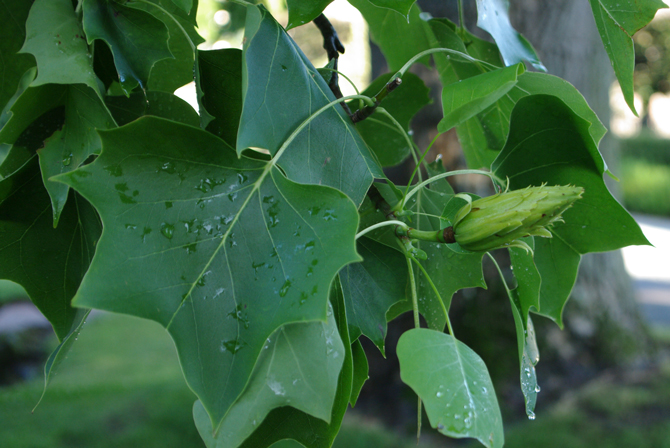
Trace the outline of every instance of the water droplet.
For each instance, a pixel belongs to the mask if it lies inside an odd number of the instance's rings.
[[[536,416],[534,412],[532,411],[528,411],[527,413],[529,421],[530,420],[535,420]]]
[[[538,385],[536,385],[535,390],[536,394],[537,393],[541,392],[541,387]]]
[[[280,298],[281,297],[285,297],[288,292],[292,284],[291,280],[289,279],[287,279],[282,286],[279,291]]]
[[[486,387],[482,387],[481,389],[483,394],[487,394],[488,391]]]
[[[439,398],[443,396],[443,393],[438,391],[436,394],[436,397]]]
[[[152,232],[152,229],[148,227],[144,227],[143,232],[141,236],[143,244],[145,242],[146,236]]]
[[[63,166],[69,166],[71,163],[73,156],[71,153],[63,157],[62,162]]]
[[[125,224],[125,228],[128,230],[134,230],[138,227],[136,225],[130,224]]]
[[[240,350],[246,345],[243,341],[239,341],[238,339],[234,339],[226,341],[222,341],[220,348],[220,351],[223,352],[227,351],[233,353],[231,354],[235,354]]]
[[[172,208],[173,207],[173,203],[170,201],[166,201],[165,204],[166,209]]]
[[[174,226],[168,223],[163,223],[161,224],[160,231],[163,236],[168,239],[172,239],[174,232]]]

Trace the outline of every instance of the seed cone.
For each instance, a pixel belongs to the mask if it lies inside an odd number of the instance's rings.
[[[456,215],[453,227],[455,240],[462,248],[472,251],[484,252],[503,247],[521,247],[529,249],[529,247],[519,239],[527,236],[552,237],[551,232],[546,228],[556,221],[562,221],[561,214],[577,200],[581,198],[584,191],[583,187],[569,186],[544,186],[510,191],[479,199],[461,208]]]

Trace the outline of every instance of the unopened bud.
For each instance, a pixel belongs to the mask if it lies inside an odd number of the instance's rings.
[[[484,252],[503,247],[517,247],[530,248],[519,239],[528,236],[553,237],[547,227],[557,221],[562,221],[561,214],[583,195],[584,189],[576,186],[544,186],[530,187],[520,190],[509,191],[476,200],[460,209],[455,216],[453,227],[455,241],[463,248],[471,251]]]

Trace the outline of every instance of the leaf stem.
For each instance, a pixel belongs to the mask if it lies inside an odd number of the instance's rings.
[[[435,293],[441,306],[445,316],[449,332],[453,337],[454,335],[453,329],[449,317],[448,312],[445,306],[441,295],[437,289],[430,276],[425,269],[418,260],[413,258],[413,260],[417,265],[424,275],[434,293]]]
[[[420,171],[420,167],[424,160],[426,156],[441,133],[438,133],[433,139],[424,152],[418,163],[415,156],[415,167],[410,178],[405,190],[405,195],[401,205],[401,209],[404,208],[406,201],[408,192],[414,178],[418,170],[420,182],[422,182]]]
[[[406,259],[407,263],[411,289],[412,306],[414,321],[415,328],[420,328],[420,323],[418,303],[418,299],[416,287],[416,283],[414,275],[414,272],[411,261],[414,260],[418,265],[418,262],[408,253],[406,253]]]
[[[461,31],[462,30],[466,30],[465,25],[464,10],[462,0],[458,0],[459,23]]]
[[[396,220],[389,220],[387,221],[380,222],[364,229],[355,235],[355,239],[358,239],[366,234],[371,231],[385,226],[392,225],[397,225],[403,227],[406,231],[409,227],[404,222]]]
[[[500,276],[505,289],[509,298],[512,302],[513,303],[514,302],[511,291],[508,286],[501,269],[499,265],[493,256],[488,252],[486,254],[491,260],[497,269]]]
[[[490,178],[495,186],[497,182],[502,182],[491,172],[480,170],[475,170],[467,169],[465,170],[458,170],[442,173],[432,177],[418,184],[410,191],[405,195],[403,202],[395,206],[401,209],[404,207],[404,203],[419,191],[419,190],[427,185],[440,179],[456,175],[471,174],[479,174],[484,175]]]
[[[392,79],[396,78],[400,78],[404,76],[408,69],[418,60],[428,55],[436,53],[447,53],[456,56],[460,57],[470,62],[478,64],[483,64],[493,69],[497,69],[499,68],[487,62],[474,58],[471,56],[461,52],[454,50],[446,48],[431,48],[423,51],[413,57],[396,73]]]
[[[359,90],[352,80],[343,73],[338,70],[328,67],[322,67],[318,69],[321,70],[331,71],[338,74],[338,75],[343,77],[343,78],[349,82],[352,87],[356,92],[356,94],[360,94]]]

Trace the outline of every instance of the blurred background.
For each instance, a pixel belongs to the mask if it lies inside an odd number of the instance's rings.
[[[499,277],[490,263],[483,264],[489,288],[458,291],[451,312],[456,334],[485,360],[493,379],[506,423],[506,447],[670,447],[670,10],[660,10],[653,22],[634,36],[636,56],[635,77],[637,117],[626,106],[597,32],[588,3],[578,0],[555,1],[511,0],[512,24],[532,42],[548,71],[575,84],[610,131],[599,147],[612,171],[621,181],[607,184],[615,196],[632,212],[654,247],[638,246],[607,254],[584,255],[579,279],[564,315],[565,329],[539,317],[534,319],[541,356],[537,369],[540,387],[535,421],[527,420],[521,395],[513,320]],[[49,325],[16,284],[0,280],[0,422],[0,447],[203,447],[190,415],[194,397],[185,385],[169,335],[157,324],[126,316],[93,313],[36,410],[30,413],[42,394],[44,362],[57,343]],[[370,361],[370,377],[355,408],[348,413],[335,445],[339,448],[375,447],[394,448],[416,446],[416,398],[401,382],[394,351],[398,336],[413,323],[401,317],[390,325],[385,360],[372,344],[364,344]],[[370,41],[364,19],[344,0],[335,0],[325,12],[347,49],[338,66],[361,90],[387,69],[381,51]],[[245,9],[225,1],[200,0],[198,19],[204,49],[241,47]],[[431,87],[434,103],[423,110],[411,125],[421,150],[433,139],[441,113],[439,83],[435,73],[419,65],[413,69]],[[317,28],[309,24],[289,31],[316,67],[324,66],[327,60]],[[451,131],[439,137],[429,160],[440,155],[448,169],[464,168],[456,134]],[[429,430],[426,418],[419,447],[478,447],[474,441],[448,439]],[[456,0],[418,0],[419,7],[435,16],[456,19]],[[277,19],[286,23],[287,14],[283,0],[264,0]],[[457,190],[482,191],[477,178],[463,177],[454,186]],[[468,29],[476,30],[475,1],[465,1]],[[184,86],[177,94],[195,103],[193,86]],[[401,182],[408,168],[401,166],[388,171]],[[355,92],[343,79],[340,84],[345,95]],[[500,264],[506,264],[505,251],[497,251]]]

